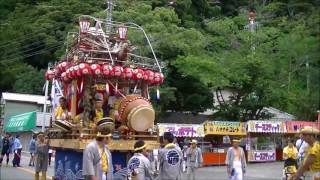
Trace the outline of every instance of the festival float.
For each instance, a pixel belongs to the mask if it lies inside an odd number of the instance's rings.
[[[111,151],[115,173],[115,178],[120,174],[125,174],[126,163],[136,140],[141,139],[145,140],[148,149],[154,149],[159,147],[157,129],[154,125],[155,117],[155,111],[150,101],[150,89],[154,88],[158,98],[159,94],[158,87],[164,82],[164,76],[149,39],[143,28],[133,23],[116,22],[111,20],[112,4],[109,0],[108,14],[107,19],[101,19],[85,15],[79,16],[79,32],[68,32],[66,53],[60,61],[47,71],[46,80],[53,82],[54,90],[60,93],[67,101],[68,118],[58,119],[53,119],[52,126],[48,132],[51,140],[50,145],[56,150],[55,167],[55,179],[82,179],[82,153],[87,144],[94,139],[98,131],[112,132],[113,140],[108,146]],[[102,101],[103,116],[99,118],[94,115],[96,100]],[[135,43],[136,37],[139,37],[139,42]],[[134,36],[132,41],[130,35]]]

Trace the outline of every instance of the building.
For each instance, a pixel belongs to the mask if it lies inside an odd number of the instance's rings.
[[[43,108],[45,100],[45,96],[26,94],[13,93],[3,92],[1,99],[1,113],[3,114],[1,118],[3,119],[3,125],[0,131],[10,132],[14,135],[19,134],[22,145],[24,151],[27,151],[29,142],[31,138],[33,133],[41,131],[42,123],[43,123],[43,119],[45,116],[45,126],[48,127],[50,126],[51,110],[50,105],[50,101],[46,100],[47,106],[47,110],[44,116]]]

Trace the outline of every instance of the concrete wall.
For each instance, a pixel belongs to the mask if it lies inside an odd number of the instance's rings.
[[[41,107],[42,106],[35,103],[18,102],[14,101],[7,101],[5,102],[4,111],[4,118],[5,122],[12,116],[28,112],[40,110]]]

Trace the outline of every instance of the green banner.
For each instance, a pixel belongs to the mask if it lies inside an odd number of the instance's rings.
[[[27,112],[29,113],[25,113],[18,115],[13,116],[6,122],[5,123],[4,130],[7,132],[14,132],[29,131],[34,128],[35,128],[36,122],[36,112]]]

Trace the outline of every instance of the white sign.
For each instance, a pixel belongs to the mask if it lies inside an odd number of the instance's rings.
[[[159,136],[162,136],[164,132],[169,132],[173,133],[174,136],[179,137],[204,137],[204,130],[203,125],[195,124],[158,124],[159,132]]]
[[[256,162],[260,162],[271,161],[275,161],[276,159],[276,152],[274,151],[252,151],[252,159],[249,161]]]

